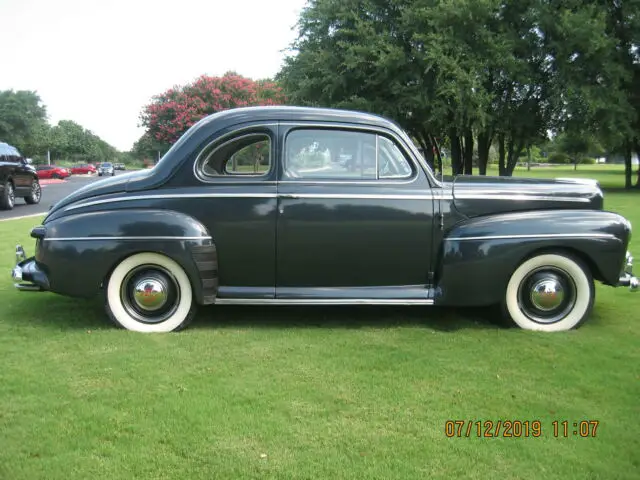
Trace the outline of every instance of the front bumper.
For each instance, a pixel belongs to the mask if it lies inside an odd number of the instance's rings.
[[[18,290],[25,291],[44,291],[49,290],[49,280],[45,272],[40,269],[34,257],[26,258],[26,255],[21,245],[16,245],[16,265],[12,271],[12,277],[14,281],[14,285]]]
[[[637,291],[640,283],[638,279],[633,274],[633,258],[629,252],[627,252],[626,257],[625,266],[621,275],[619,279],[618,286],[624,286],[629,287],[630,291]]]

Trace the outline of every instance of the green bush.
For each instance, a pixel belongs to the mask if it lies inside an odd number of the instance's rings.
[[[548,162],[554,164],[568,164],[572,163],[572,162],[571,158],[567,155],[561,152],[558,152],[551,154],[548,159]]]
[[[585,157],[587,158],[583,158],[580,162],[580,164],[584,164],[591,165],[598,163],[597,162],[595,158]]]

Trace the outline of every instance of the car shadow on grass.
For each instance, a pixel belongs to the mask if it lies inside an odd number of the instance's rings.
[[[297,328],[343,328],[347,329],[370,328],[394,328],[404,326],[417,326],[443,332],[470,329],[496,329],[504,327],[496,308],[453,308],[422,306],[213,306],[200,306],[197,316],[186,331],[205,329],[236,328],[265,328],[274,329]],[[25,293],[21,298],[5,305],[3,315],[8,321],[55,330],[101,330],[115,328],[106,315],[103,302],[99,297],[92,299],[77,299],[49,293]]]
[[[272,329],[285,328],[343,328],[347,329],[370,328],[421,327],[443,332],[470,329],[491,329],[504,328],[504,324],[500,321],[495,308],[456,308],[413,306],[212,306],[201,307],[197,316],[190,328],[204,329],[211,328],[268,328]]]

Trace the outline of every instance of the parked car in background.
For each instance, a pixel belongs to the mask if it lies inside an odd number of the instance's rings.
[[[97,168],[93,165],[89,164],[79,164],[71,167],[71,172],[73,175],[84,174],[94,174],[97,172]]]
[[[43,179],[63,179],[67,178],[71,175],[71,171],[67,168],[54,165],[38,165],[36,168],[38,178]]]
[[[97,170],[98,170],[98,175],[100,176],[109,175],[113,176],[115,175],[115,171],[114,166],[111,162],[103,162],[105,163],[101,163]]]
[[[190,128],[152,169],[141,170],[91,184],[58,201],[30,235],[36,239],[34,256],[27,259],[22,245],[16,245],[17,263],[12,273],[18,290],[46,290],[78,298],[104,295],[107,315],[118,326],[141,332],[179,331],[191,321],[198,305],[372,305],[501,306],[506,318],[519,328],[549,332],[565,331],[578,327],[590,316],[595,300],[595,281],[613,287],[639,288],[628,250],[632,224],[620,214],[603,210],[603,191],[593,180],[540,179],[457,176],[450,182],[436,176],[405,131],[385,118],[360,112],[300,107],[252,107],[231,109],[205,117]],[[351,156],[349,166],[333,161],[341,153]]]
[[[14,207],[16,197],[23,197],[27,204],[36,204],[40,202],[42,190],[41,189],[38,176],[34,167],[28,163],[27,159],[21,155],[19,151],[14,147],[4,142],[0,142],[0,209],[5,210],[10,210]]]
[[[126,170],[125,164],[121,163],[115,163],[114,165],[114,169],[117,170]]]

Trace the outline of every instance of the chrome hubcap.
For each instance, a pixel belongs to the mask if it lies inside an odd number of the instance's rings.
[[[15,200],[15,193],[13,187],[13,186],[10,182],[8,185],[8,200],[10,205],[13,205]]]
[[[120,290],[120,296],[123,306],[129,315],[138,321],[145,323],[160,323],[171,317],[176,310],[180,300],[180,290],[177,280],[169,271],[158,265],[148,265],[135,267],[123,280]]]
[[[563,270],[553,267],[543,267],[533,271],[521,282],[518,293],[518,300],[521,311],[531,320],[538,323],[549,324],[562,320],[574,308],[577,293],[576,286],[570,275]]]
[[[551,311],[559,307],[562,303],[564,299],[564,289],[561,283],[552,278],[548,278],[539,281],[534,284],[531,291],[530,298],[533,305],[538,309],[544,311]]]
[[[38,200],[40,196],[41,190],[39,184],[40,183],[34,182],[33,186],[32,187],[32,197],[36,200]]]
[[[159,279],[153,278],[145,278],[135,283],[133,298],[137,306],[146,311],[154,311],[160,309],[167,301],[167,287]]]

